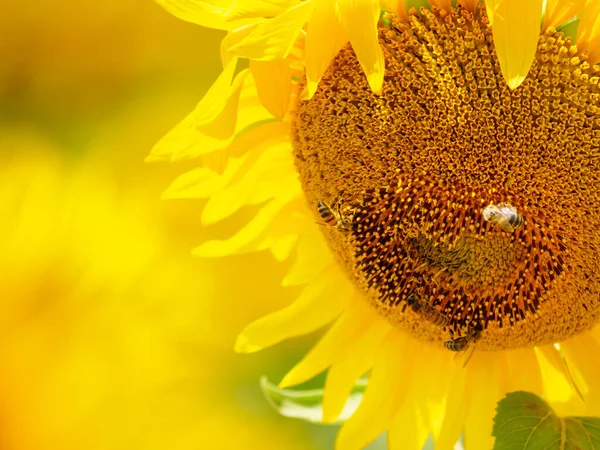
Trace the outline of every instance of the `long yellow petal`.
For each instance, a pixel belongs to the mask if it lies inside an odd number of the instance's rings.
[[[506,368],[501,365],[504,356],[502,353],[480,352],[478,361],[472,361],[469,370],[469,379],[468,388],[470,392],[469,410],[465,420],[465,449],[492,449],[494,439],[492,435],[493,419],[497,402],[501,399],[505,392],[501,382],[500,376]]]
[[[328,372],[325,387],[323,405],[323,422],[327,423],[335,421],[340,415],[357,379],[366,373],[373,366],[375,358],[374,349],[378,348],[387,334],[391,332],[391,327],[380,318],[366,319],[372,321],[370,327],[365,333],[346,353],[341,359],[333,364]]]
[[[585,5],[581,14],[581,19],[578,27],[577,44],[578,48],[588,53],[589,57],[589,62],[593,64],[600,62],[600,1],[594,0],[588,0]]]
[[[540,23],[542,11],[543,0],[494,0],[493,5],[493,23],[492,30],[495,47],[504,79],[511,89],[515,89],[525,80],[535,57],[540,30]]]
[[[268,111],[276,118],[280,120],[284,118],[289,108],[292,92],[292,75],[288,60],[278,60],[276,61],[250,61],[250,71],[255,80],[259,99]]]
[[[505,354],[507,362],[507,373],[512,374],[519,374],[515,377],[511,376],[507,378],[507,390],[512,392],[521,390],[534,393],[540,396],[543,394],[542,383],[542,379],[538,362],[535,352],[531,347],[527,349],[523,349],[507,351]]]
[[[184,120],[168,133],[154,146],[147,161],[153,161],[167,159],[175,154],[185,154],[187,150],[196,146],[199,132],[198,127],[215,122],[221,123],[218,127],[217,136],[209,136],[220,142],[225,131],[230,131],[231,125],[237,117],[237,107],[243,79],[248,71],[237,77],[236,89],[232,89],[231,81],[237,64],[237,59],[230,62],[194,110]]]
[[[336,442],[336,448],[342,450],[358,450],[363,448],[380,434],[385,429],[389,427],[395,412],[394,407],[398,407],[398,397],[403,397],[408,394],[410,387],[409,379],[412,374],[411,360],[421,344],[404,334],[397,332],[392,332],[386,338],[377,351],[375,362],[364,396],[358,409],[344,424],[340,430]]]
[[[279,196],[281,186],[296,185],[297,173],[294,169],[289,141],[279,144],[271,145],[268,149],[261,153],[255,158],[249,158],[238,170],[227,185],[222,189],[213,193],[204,208],[201,215],[201,221],[203,225],[210,225],[218,222],[232,215],[245,205],[257,205]]]
[[[231,237],[223,240],[208,240],[193,250],[192,255],[211,258],[258,251],[271,248],[277,231],[278,221],[286,218],[293,210],[292,202],[301,195],[299,184],[291,182],[281,188],[278,196],[260,208],[252,220]],[[288,227],[289,235],[298,233]],[[277,237],[281,238],[287,234],[283,233]]]
[[[329,66],[331,61],[339,51],[348,41],[348,36],[343,26],[334,1],[328,0],[313,0],[314,6],[307,30],[305,50],[306,71],[308,95],[307,99],[310,99],[314,94],[321,78]]]
[[[450,381],[449,385],[452,388],[448,390],[444,414],[439,431],[434,430],[434,438],[435,448],[444,450],[448,449],[452,449],[459,438],[463,429],[468,408],[467,407],[470,399],[467,387],[467,378],[468,370],[463,369],[462,364],[454,363],[450,367],[446,376]]]
[[[338,3],[341,19],[345,29],[348,34],[350,41],[371,88],[377,94],[381,94],[385,70],[383,52],[379,44],[378,37],[378,23],[380,12],[380,7],[379,0],[339,0]]]
[[[577,395],[581,396],[583,387],[575,378],[572,369],[566,359],[554,345],[546,345],[535,348],[543,379],[545,378],[544,391],[547,395],[556,397],[556,401],[564,402],[569,401]]]
[[[292,267],[282,281],[282,286],[293,286],[305,284],[311,281],[314,277],[328,266],[334,263],[332,254],[324,240],[323,235],[315,224],[311,221],[305,226],[300,228],[305,231],[301,232],[297,247],[296,258]],[[307,223],[310,219],[302,217]]]
[[[425,404],[424,397],[418,394],[428,394],[424,392],[417,393],[413,391],[405,403],[396,411],[395,416],[387,432],[387,446],[389,450],[420,450],[422,449],[429,434],[429,430],[424,409]]]
[[[240,353],[251,353],[276,344],[289,338],[309,333],[324,326],[332,321],[341,314],[346,303],[346,298],[339,291],[340,287],[348,284],[341,272],[332,270],[325,272],[312,283],[308,285],[296,300],[286,308],[261,318],[247,326],[238,337],[235,346],[235,350]]]
[[[277,16],[271,19],[265,19],[258,23],[250,25],[251,32],[247,34],[247,29],[242,28],[238,31],[245,34],[245,37],[226,50],[237,56],[245,58],[263,61],[270,61],[280,59],[287,57],[304,25],[310,17],[312,6],[311,1],[305,1]]]
[[[254,22],[258,19],[275,16],[298,4],[300,0],[258,0],[246,1],[224,0],[156,0],[156,2],[176,17],[186,21],[210,28],[229,30]]]
[[[580,17],[586,0],[547,0],[546,10],[542,29],[545,29],[551,26],[555,28],[571,19],[575,17]]]
[[[299,4],[301,0],[255,0],[247,1],[234,1],[234,5],[227,15],[227,20],[234,20],[242,18],[253,18],[274,17]]]
[[[369,322],[364,320],[366,315],[370,313],[368,304],[361,299],[352,299],[352,304],[303,359],[285,375],[278,387],[284,388],[302,383],[310,379],[323,371],[346,354],[348,350],[358,340],[362,339],[363,335],[368,327]]]
[[[580,373],[587,386],[587,393],[585,396],[585,402],[586,414],[596,416],[600,414],[600,378],[598,375],[598,355],[600,355],[600,346],[590,334],[584,333],[569,340],[561,343],[561,348],[570,365]]]
[[[180,19],[189,22],[197,24],[204,27],[226,30],[235,28],[251,22],[253,20],[235,21],[229,21],[229,17],[233,6],[236,2],[233,0],[215,0],[211,1],[195,0],[154,0],[160,5],[169,12]]]

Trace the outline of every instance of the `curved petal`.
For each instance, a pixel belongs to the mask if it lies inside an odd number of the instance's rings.
[[[230,16],[236,2],[233,0],[214,0],[210,1],[198,0],[154,0],[166,10],[178,18],[185,21],[197,24],[204,27],[227,30],[252,22],[248,20],[242,21],[229,21]]]
[[[470,399],[467,387],[467,379],[468,371],[463,368],[461,363],[458,362],[449,366],[447,377],[450,381],[449,384],[452,388],[448,390],[446,400],[444,412],[439,431],[434,430],[434,441],[436,449],[452,449],[459,438],[463,429]]]
[[[348,398],[356,381],[368,371],[373,366],[375,359],[374,349],[378,348],[383,340],[391,331],[391,327],[381,319],[375,317],[370,326],[359,340],[355,342],[341,358],[332,365],[328,372],[326,380],[323,404],[323,422],[328,423],[334,422],[342,412]]]
[[[347,282],[340,272],[326,271],[312,283],[308,285],[296,300],[286,308],[261,318],[247,326],[238,337],[235,346],[236,353],[251,353],[276,344],[289,338],[309,333],[333,321],[342,311],[347,302],[346,298],[339,294],[339,286]]]
[[[504,355],[498,352],[480,352],[477,360],[472,362],[469,368],[469,377],[468,388],[470,396],[469,403],[469,409],[465,421],[465,430],[464,434],[465,448],[472,449],[489,449],[493,448],[492,430],[496,404],[501,399],[505,392],[504,388],[501,384],[501,374],[506,374],[506,368],[502,366]]]
[[[579,49],[587,52],[589,56],[589,62],[593,64],[600,62],[600,1],[594,0],[588,0],[585,5],[581,13],[577,36],[577,45]]]
[[[580,17],[586,0],[547,0],[547,4],[542,29],[545,30],[546,28],[551,26],[555,28],[571,19],[575,17]]]
[[[364,72],[371,88],[376,94],[381,94],[383,82],[385,65],[383,53],[378,40],[378,23],[380,12],[380,7],[379,0],[338,0],[339,10],[342,22],[351,42],[353,49]]]
[[[282,186],[295,186],[299,192],[297,176],[293,166],[292,155],[289,142],[274,145],[259,154],[255,158],[249,157],[243,159],[247,160],[242,164],[223,189],[213,192],[201,214],[201,221],[203,225],[213,224],[235,213],[244,205],[257,205],[269,200],[280,196]]]
[[[507,373],[511,375],[506,380],[508,391],[517,391],[522,390],[534,393],[539,396],[543,395],[542,384],[542,379],[540,369],[535,351],[532,349],[522,349],[507,351],[505,355],[507,362]],[[513,374],[518,374],[518,376],[513,376]]]
[[[271,61],[287,57],[303,27],[309,18],[312,6],[311,1],[304,1],[275,17],[248,26],[252,30],[248,33],[246,28],[241,28],[235,31],[245,34],[245,37],[226,50],[237,56],[250,59],[265,61]]]
[[[290,102],[292,94],[292,75],[288,60],[266,61],[256,61],[252,60],[250,63],[250,71],[255,80],[258,96],[261,102],[268,111],[276,118],[282,120],[285,116],[290,106]]]
[[[290,286],[306,284],[312,280],[319,273],[327,267],[334,264],[332,253],[328,248],[321,233],[313,223],[309,223],[308,226],[301,227],[306,231],[301,232],[297,247],[297,251],[296,258],[292,267],[282,281],[282,286]]]
[[[348,352],[348,348],[353,346],[357,341],[362,339],[363,335],[370,323],[364,319],[370,315],[369,306],[363,300],[354,298],[350,306],[331,327],[321,339],[302,360],[285,375],[278,387],[283,388],[302,383],[312,378],[329,367],[333,363]],[[338,295],[351,295],[352,287],[350,283],[345,283],[345,288]]]
[[[314,4],[313,11],[307,29],[305,50],[306,74],[308,95],[307,99],[310,99],[316,91],[319,81],[329,66],[331,61],[348,41],[348,36],[342,24],[335,2],[328,0],[313,0]]]
[[[574,370],[580,373],[587,387],[587,395],[585,395],[585,402],[586,414],[596,416],[600,414],[600,378],[598,375],[598,369],[599,365],[598,358],[600,354],[600,344],[593,339],[589,333],[585,333],[561,343],[561,348]]]
[[[413,391],[408,398],[396,413],[394,418],[387,432],[387,442],[389,450],[420,450],[422,449],[429,434],[429,430],[426,419],[426,415],[423,409],[423,398]]]
[[[529,0],[525,2],[521,0],[497,0],[493,1],[487,0],[486,4],[493,10],[493,21],[492,30],[496,52],[505,81],[511,89],[516,89],[525,79],[531,67],[537,49],[537,45],[540,32],[540,23],[542,12],[543,0]]]
[[[418,346],[412,338],[398,332],[391,332],[376,351],[375,362],[366,390],[359,408],[344,424],[340,430],[336,442],[336,448],[342,450],[358,450],[363,448],[385,430],[390,425],[401,399],[405,398],[410,389],[410,379],[413,370],[410,362]]]

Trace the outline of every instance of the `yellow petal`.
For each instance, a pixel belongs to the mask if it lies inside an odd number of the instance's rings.
[[[228,20],[233,20],[241,18],[270,17],[276,16],[297,5],[301,0],[251,0],[233,2],[234,6],[227,16]]]
[[[301,228],[306,231],[301,232],[297,248],[296,258],[292,267],[282,281],[282,286],[292,286],[305,284],[311,281],[314,277],[328,266],[334,263],[332,255],[323,238],[322,234],[312,222]],[[309,220],[303,217],[302,219]]]
[[[600,1],[594,0],[588,0],[585,5],[581,14],[581,19],[578,27],[577,44],[578,48],[588,53],[589,57],[589,62],[593,64],[600,62]]]
[[[251,22],[251,20],[237,21],[229,21],[233,6],[236,2],[233,0],[214,0],[210,1],[196,0],[156,0],[156,2],[169,12],[180,19],[209,28],[221,29],[225,30],[235,28]]]
[[[278,217],[289,213],[290,206],[290,202],[301,194],[300,186],[289,182],[286,186],[282,186],[278,197],[268,202],[263,206],[259,210],[253,219],[235,234],[229,238],[224,240],[210,240],[202,244],[193,250],[193,255],[201,257],[219,257],[256,251],[269,248],[273,242],[274,222],[276,222]]]
[[[575,379],[567,360],[554,345],[546,345],[535,348],[540,366],[542,377],[546,378],[544,386],[544,391],[547,395],[555,398],[555,401],[562,402],[570,401],[576,394],[580,397],[582,396],[582,386]]]
[[[434,430],[434,441],[436,449],[452,449],[459,438],[463,429],[467,412],[467,407],[469,400],[467,388],[467,377],[468,371],[459,364],[450,364],[446,377],[450,380],[449,385],[452,388],[448,390],[443,418],[439,431]]]
[[[183,174],[176,179],[163,194],[163,198],[170,199],[197,198],[207,198],[223,190],[231,183],[244,176],[264,150],[289,141],[289,126],[281,122],[270,122],[256,127],[243,134],[219,154],[214,163],[204,158],[205,167],[197,168]]]
[[[424,397],[421,397],[412,391],[410,396],[397,412],[387,432],[387,448],[390,450],[420,450],[422,449],[429,434],[429,429],[426,420],[426,415],[423,409],[425,405]]]
[[[296,39],[302,28],[310,16],[312,5],[310,1],[305,1],[277,16],[271,19],[265,19],[258,23],[250,25],[251,30],[250,34],[243,28],[235,31],[246,34],[245,37],[231,47],[226,50],[237,56],[255,60],[270,61],[287,57]]]
[[[278,386],[282,388],[299,384],[308,380],[325,370],[333,363],[346,354],[349,347],[353,346],[356,341],[361,339],[370,322],[364,320],[365,314],[369,315],[368,306],[362,299],[353,299],[351,305],[321,339],[299,363],[287,373]],[[343,290],[338,294],[348,296],[352,294],[352,289],[350,283],[346,283]]]
[[[325,387],[323,405],[323,422],[328,423],[335,421],[340,415],[356,381],[373,366],[375,358],[374,349],[378,348],[385,337],[391,331],[391,327],[381,319],[376,316],[371,319],[365,319],[372,322],[364,335],[349,348],[345,355],[333,364],[328,372]]]
[[[398,398],[404,398],[410,390],[410,382],[409,378],[412,374],[411,361],[419,345],[416,341],[402,333],[392,331],[376,351],[375,362],[367,387],[360,405],[356,411],[344,424],[340,430],[336,442],[336,448],[346,450],[362,449],[379,435],[382,431],[390,426],[395,410],[399,405]]]
[[[240,93],[235,81],[229,92],[220,92],[224,96],[219,101],[224,100],[224,105],[220,111],[213,105],[205,105],[208,101],[202,100],[196,109],[157,143],[146,160],[150,162],[170,160],[175,161],[183,159],[192,159],[228,148],[238,134],[256,126],[257,123],[264,123],[270,120],[275,120],[271,115],[262,105],[258,99],[253,78],[246,76],[249,72],[247,70],[239,73],[236,81],[240,76],[244,77]],[[231,125],[234,120],[235,130],[230,135],[224,131],[231,131]],[[226,159],[219,155],[219,159]],[[210,115],[207,111],[213,111]]]
[[[493,25],[494,15],[494,14],[497,9],[499,5],[503,0],[485,0],[486,13],[489,20],[490,25]]]
[[[198,128],[209,123],[217,123],[216,136],[208,136],[221,142],[223,137],[229,130],[233,134],[232,123],[235,127],[239,97],[243,80],[249,71],[241,72],[236,78],[235,87],[233,90],[231,81],[237,64],[237,59],[230,62],[194,110],[185,119],[166,135],[154,146],[148,159],[149,161],[162,160],[175,154],[184,154],[187,150],[196,146],[199,133]]]
[[[242,331],[235,344],[235,351],[241,353],[251,353],[276,344],[289,338],[306,334],[322,327],[334,320],[342,311],[346,303],[346,298],[339,295],[339,287],[347,283],[340,271],[331,270],[325,272],[306,287],[297,299],[291,305],[284,309],[263,317],[252,323]]]
[[[372,90],[377,94],[381,95],[384,75],[384,61],[383,52],[379,44],[378,37],[378,23],[380,12],[379,0],[339,0],[338,3],[341,20],[348,35],[354,51],[355,52]]]
[[[250,71],[255,80],[259,99],[268,111],[277,119],[283,119],[289,109],[292,91],[292,77],[288,60],[278,60],[276,61],[250,61]]]
[[[297,174],[294,168],[290,143],[284,142],[277,144],[271,144],[269,148],[255,155],[255,153],[249,154],[245,160],[223,189],[213,192],[201,214],[201,221],[203,225],[210,225],[232,215],[245,205],[257,205],[276,197],[281,193],[281,186],[297,186]]]
[[[469,409],[465,421],[465,429],[464,436],[466,449],[492,449],[494,440],[492,436],[493,419],[497,402],[501,399],[505,392],[500,383],[500,374],[505,373],[501,364],[504,356],[501,352],[480,352],[478,360],[473,360],[468,367],[469,373],[468,389],[470,393]]]
[[[328,67],[333,58],[348,41],[348,36],[343,26],[334,1],[326,0],[313,0],[314,4],[313,10],[307,30],[305,51],[307,86],[308,94],[307,99],[310,99],[314,94],[317,88],[318,83]]]
[[[439,436],[440,429],[444,414],[447,392],[455,387],[450,382],[450,378],[448,374],[453,364],[454,354],[450,354],[447,350],[431,346],[424,346],[419,352],[418,357],[413,359],[414,373],[416,374],[411,381],[411,395],[421,399],[420,412],[429,431],[436,436]]]
[[[581,13],[585,4],[585,0],[547,0],[546,12],[545,12],[543,25],[542,29],[545,29],[551,26],[555,28],[575,17],[581,17]]]
[[[566,341],[561,343],[561,348],[565,356],[573,370],[577,370],[581,375],[586,385],[587,394],[585,396],[585,402],[586,414],[595,416],[600,415],[600,366],[598,358],[600,354],[600,344],[594,340],[589,333],[584,333]]]
[[[542,11],[543,0],[498,0],[491,2],[487,0],[486,5],[492,3],[494,7],[492,32],[496,51],[504,78],[510,89],[515,89],[525,80],[535,57],[540,30],[540,23]]]
[[[180,19],[206,27],[211,28],[227,30],[233,29],[256,21],[251,19],[275,16],[298,4],[299,0],[258,0],[246,1],[224,0],[156,0],[160,5],[172,14]]]
[[[224,173],[220,174],[207,167],[202,167],[194,169],[183,174],[176,178],[163,194],[163,199],[207,198],[224,188],[238,170],[245,160],[245,158],[231,158]]]
[[[507,374],[518,374],[518,376],[510,376],[507,380],[507,391],[525,391],[534,393],[539,396],[543,395],[542,384],[542,379],[540,369],[535,351],[532,348],[526,349],[513,350],[505,352],[507,363]]]

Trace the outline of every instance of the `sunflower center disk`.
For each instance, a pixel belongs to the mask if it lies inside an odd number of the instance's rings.
[[[439,342],[476,332],[482,349],[512,348],[558,341],[594,325],[599,317],[600,276],[600,120],[598,78],[600,67],[589,65],[564,36],[550,29],[540,37],[537,55],[526,81],[512,92],[502,78],[484,8],[479,8],[476,16],[462,9],[448,14],[434,9],[410,16],[408,23],[389,16],[389,25],[380,29],[380,40],[387,64],[382,96],[373,94],[349,45],[337,55],[312,100],[299,102],[294,123],[294,149],[303,189],[316,212],[329,214],[324,232],[341,265],[378,311],[391,322],[428,341]]]

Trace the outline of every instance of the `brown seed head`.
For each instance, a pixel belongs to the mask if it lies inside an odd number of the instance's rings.
[[[592,326],[598,320],[600,299],[600,111],[598,107],[600,67],[590,65],[562,34],[551,28],[540,36],[537,55],[526,81],[512,92],[503,80],[483,7],[475,14],[456,8],[449,14],[434,8],[411,14],[407,23],[390,16],[391,25],[380,28],[380,40],[387,64],[382,96],[372,94],[350,46],[337,55],[312,100],[299,102],[294,123],[294,145],[301,182],[311,205],[341,197],[345,202],[344,215],[353,225],[347,233],[326,229],[329,244],[353,281],[388,320],[424,339],[441,343],[447,340],[449,329],[462,336],[470,330],[481,331],[481,348],[498,349],[556,342]],[[511,204],[523,219],[523,224],[509,232],[484,219],[482,212],[486,205]],[[413,291],[448,318],[445,329],[423,320],[406,303]]]

